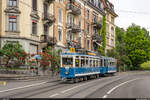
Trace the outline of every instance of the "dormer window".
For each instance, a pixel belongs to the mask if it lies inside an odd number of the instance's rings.
[[[17,7],[17,0],[9,0],[9,6],[12,7]]]

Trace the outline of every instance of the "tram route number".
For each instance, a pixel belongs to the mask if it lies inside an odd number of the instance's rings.
[[[75,48],[70,48],[70,51],[73,53],[75,53]]]

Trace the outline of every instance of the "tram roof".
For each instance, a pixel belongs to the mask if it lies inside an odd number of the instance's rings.
[[[68,55],[69,56],[86,56],[90,57],[103,58],[107,58],[109,57],[102,56],[98,56],[90,55],[79,53],[63,53],[60,55],[64,56]]]
[[[89,57],[102,58],[113,60],[115,60],[115,58],[103,56],[97,56],[85,54],[79,53],[63,53],[60,55],[64,56],[68,56],[66,55],[71,56],[85,56]]]

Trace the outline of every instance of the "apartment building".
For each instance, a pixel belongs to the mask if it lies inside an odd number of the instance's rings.
[[[107,51],[113,48],[115,48],[115,27],[116,27],[115,23],[115,19],[118,15],[115,13],[114,9],[114,5],[110,2],[107,0],[102,0],[104,4],[105,14],[106,12],[107,26],[107,34],[106,39],[107,37],[106,42],[107,40],[106,47],[106,54],[107,52]]]
[[[55,20],[54,16],[51,14],[53,10],[49,10],[53,8],[52,1],[53,0],[0,0],[0,45],[2,48],[5,43],[10,42],[14,43],[18,42],[22,45],[26,52],[31,53],[36,53],[42,50],[43,49],[41,49],[44,44],[42,44],[44,39],[43,38],[47,39],[49,38],[45,37],[44,38],[45,34],[52,35],[48,33],[53,33],[50,31],[53,31],[53,24]]]
[[[66,49],[72,47],[83,49],[90,51],[95,51],[98,46],[101,43],[99,33],[98,35],[98,31],[102,26],[102,17],[105,15],[103,3],[102,4],[101,0],[55,0],[54,5],[54,13],[56,20],[56,21],[54,25],[55,36],[57,40],[56,48],[62,48]]]
[[[31,53],[36,53],[43,50],[49,46],[52,46],[56,48],[54,49],[67,49],[73,47],[80,49],[83,49],[89,51],[96,51],[97,47],[101,45],[102,39],[100,35],[99,37],[98,30],[103,27],[102,26],[102,19],[105,15],[109,16],[107,21],[107,25],[111,25],[108,27],[113,27],[114,31],[115,31],[114,19],[116,16],[115,12],[113,12],[108,8],[103,0],[0,0],[0,45],[2,48],[4,44],[8,42],[12,42],[14,43],[19,42],[24,48],[26,52]],[[110,42],[112,38],[115,43],[115,34],[113,31],[113,35],[108,38]],[[116,45],[107,45],[107,49],[109,49],[115,46]],[[110,31],[106,32],[109,33]]]

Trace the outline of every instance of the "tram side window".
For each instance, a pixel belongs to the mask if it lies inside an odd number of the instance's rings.
[[[73,58],[64,58],[62,59],[63,67],[73,67]]]
[[[96,60],[96,67],[98,67],[98,60]]]
[[[101,61],[101,66],[103,66],[103,60],[101,58],[100,63]]]
[[[95,67],[95,60],[93,60],[93,67]]]
[[[86,60],[86,67],[89,67],[88,60]]]
[[[75,66],[78,67],[79,67],[79,59],[76,59],[75,62]]]
[[[83,58],[81,61],[81,67],[85,67],[85,60]]]
[[[99,59],[98,61],[98,67],[102,66],[101,65],[101,63]]]
[[[90,67],[92,67],[92,60],[90,60]]]
[[[104,60],[104,67],[106,67],[106,60]]]

